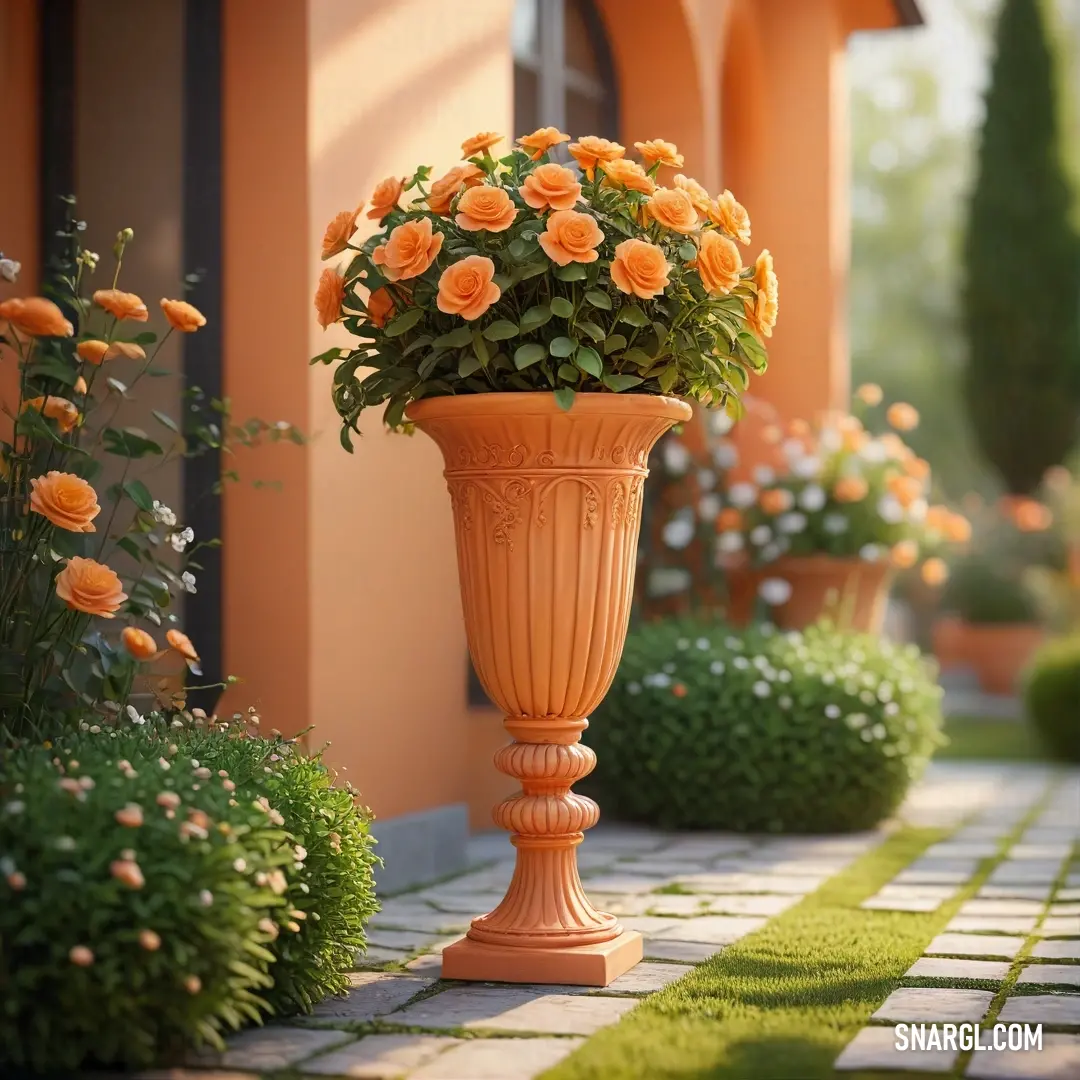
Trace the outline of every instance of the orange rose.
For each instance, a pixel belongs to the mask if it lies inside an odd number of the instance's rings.
[[[605,238],[592,215],[572,210],[557,210],[549,216],[545,232],[539,236],[539,244],[551,260],[562,267],[574,262],[587,263],[596,261],[598,254],[595,249]]]
[[[118,859],[110,862],[110,871],[111,875],[129,888],[136,890],[141,889],[145,884],[145,879],[140,867],[133,859]]]
[[[76,427],[80,419],[80,414],[76,406],[65,398],[50,395],[46,398],[38,397],[24,401],[23,410],[31,409],[57,422],[59,430],[63,433],[68,433]]]
[[[83,361],[96,366],[100,365],[106,357],[109,350],[109,343],[98,340],[90,340],[79,343],[76,347],[76,353]]]
[[[771,337],[776,322],[778,310],[778,280],[773,268],[773,261],[769,250],[764,250],[758,257],[755,264],[754,285],[756,289],[756,300],[747,299],[744,303],[747,321],[753,331],[760,337]]]
[[[88,391],[88,385],[84,377],[80,375],[77,378],[72,390],[76,394],[85,396]]]
[[[1053,514],[1049,508],[1033,499],[1027,498],[1022,498],[1017,500],[1010,500],[1005,504],[1008,515],[1019,530],[1026,533],[1045,531],[1053,524]]]
[[[69,609],[106,618],[112,618],[127,596],[123,591],[119,577],[107,566],[92,559],[75,556],[69,559],[63,570],[57,575],[55,589],[57,596],[66,603]]]
[[[931,466],[926,460],[914,455],[905,462],[905,468],[908,475],[918,480],[924,481],[929,478],[931,471]]]
[[[54,302],[42,297],[30,297],[25,299],[15,298],[0,302],[0,321],[7,321],[17,331],[27,337],[70,337],[74,331],[72,325],[64,316],[61,310]]]
[[[729,190],[725,190],[709,207],[708,217],[730,235],[744,244],[749,244],[751,236],[751,228],[749,216],[746,210],[735,198]]]
[[[372,324],[380,328],[384,327],[389,319],[394,314],[395,306],[392,297],[386,288],[378,288],[369,295],[367,303],[368,317]]]
[[[700,216],[707,216],[711,206],[711,199],[706,189],[695,180],[680,173],[675,175],[674,180],[675,187],[686,192]]]
[[[683,234],[694,232],[698,227],[698,215],[689,194],[680,188],[656,188],[648,203],[649,215],[664,227]]]
[[[735,243],[726,236],[714,230],[708,230],[701,235],[697,257],[692,264],[696,267],[707,292],[712,295],[727,294],[738,284],[740,272],[742,268],[740,253]]]
[[[326,268],[321,272],[314,300],[318,321],[324,330],[342,317],[342,306],[344,298],[344,277],[333,268]]]
[[[718,513],[715,523],[716,530],[720,532],[741,530],[743,526],[743,516],[741,511],[734,507],[726,507]]]
[[[972,532],[971,524],[962,514],[950,513],[946,519],[944,529],[945,536],[951,543],[964,544],[971,540]]]
[[[683,155],[677,152],[676,144],[660,139],[634,143],[634,147],[639,151],[645,163],[646,168],[650,168],[657,163],[676,168],[681,168],[684,163]]]
[[[804,419],[797,418],[790,421],[788,425],[788,432],[793,438],[806,439],[810,437],[812,433],[810,424]]]
[[[496,268],[490,258],[477,255],[470,255],[448,266],[440,277],[436,302],[440,311],[449,314],[457,314],[468,322],[482,316],[501,296],[501,289],[492,281]]]
[[[532,151],[531,160],[537,160],[556,145],[569,141],[570,135],[560,132],[556,127],[544,127],[535,131],[530,135],[518,138],[517,142],[519,146]],[[555,209],[563,209],[562,206]]]
[[[137,660],[147,660],[153,658],[158,652],[156,643],[150,634],[140,628],[129,626],[122,631],[121,638],[123,644],[129,653]]]
[[[622,187],[645,194],[650,195],[656,190],[656,184],[647,174],[640,164],[623,158],[618,158],[602,162],[600,166],[604,174],[604,187]]]
[[[908,403],[895,403],[888,408],[886,415],[886,419],[891,426],[898,431],[907,432],[913,430],[918,426],[920,418],[916,409]]]
[[[388,177],[379,183],[371,197],[371,207],[367,214],[367,218],[381,222],[390,212],[396,208],[402,194],[404,186],[404,178]]]
[[[116,341],[109,346],[104,359],[109,360],[122,357],[132,360],[140,361],[146,359],[146,354],[143,348],[134,342]]]
[[[114,289],[94,291],[92,299],[94,303],[108,312],[119,320],[148,321],[148,311],[144,302],[137,295]]]
[[[199,657],[195,648],[189,637],[181,631],[174,629],[169,629],[165,635],[169,646],[179,653],[186,661],[197,662]]]
[[[357,219],[362,209],[363,203],[353,211],[346,210],[337,213],[327,226],[322,243],[321,259],[325,260],[339,254],[347,249],[349,241],[355,232]]]
[[[890,550],[890,561],[895,568],[902,569],[908,569],[914,566],[918,559],[919,551],[917,543],[913,540],[908,539],[897,542]]]
[[[793,496],[791,492],[782,488],[775,488],[762,491],[759,500],[759,505],[764,512],[771,515],[781,514],[791,509],[793,502]]]
[[[925,561],[921,569],[922,580],[930,587],[940,587],[948,579],[949,573],[947,565],[941,558],[933,557]]]
[[[173,329],[185,333],[191,333],[206,325],[206,319],[200,311],[188,302],[162,298],[160,304],[168,322]]]
[[[484,185],[467,189],[458,200],[455,222],[462,229],[468,231],[502,232],[514,225],[517,211],[507,191],[501,188]]]
[[[594,136],[585,136],[577,142],[569,144],[569,150],[590,181],[593,179],[596,166],[599,162],[610,162],[623,157],[626,148],[617,143]]]
[[[581,185],[573,171],[565,166],[555,163],[547,163],[537,167],[526,179],[519,189],[519,193],[527,205],[536,210],[567,211],[573,209],[581,196]]]
[[[94,532],[93,519],[101,512],[94,489],[85,479],[71,474],[52,470],[45,475],[31,479],[30,510],[42,515],[54,525],[68,531],[82,533]]]
[[[832,492],[835,499],[842,503],[849,503],[861,501],[867,496],[869,489],[867,481],[862,476],[844,476],[837,480]]]
[[[432,212],[442,216],[448,216],[452,200],[463,187],[471,187],[483,183],[485,175],[481,169],[471,163],[461,166],[456,166],[441,178],[433,183],[427,199],[428,208]]]
[[[648,242],[637,239],[627,239],[617,245],[610,270],[612,280],[620,291],[646,299],[651,299],[663,292],[669,283],[669,273],[672,267],[666,260],[662,249]]]
[[[386,243],[376,247],[372,253],[372,263],[381,267],[383,275],[391,281],[404,280],[418,276],[426,271],[434,261],[443,243],[444,236],[441,232],[433,233],[430,219],[423,218],[418,220],[409,220],[393,229]]]
[[[494,132],[480,132],[461,144],[462,154],[464,158],[468,159],[485,152],[502,140],[503,136]]]
[[[876,384],[868,383],[860,386],[855,392],[855,396],[864,404],[870,407],[875,407],[881,404],[884,395],[881,387]]]

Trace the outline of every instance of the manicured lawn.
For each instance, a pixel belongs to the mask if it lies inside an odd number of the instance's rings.
[[[958,716],[947,719],[944,730],[950,741],[949,745],[939,748],[935,755],[935,759],[1002,760],[1016,761],[1025,760],[1047,760],[1047,754],[1037,734],[1027,721],[991,719],[965,716]]]
[[[857,906],[944,834],[944,830],[905,828],[758,932],[729,947],[678,982],[651,997],[618,1025],[600,1032],[563,1064],[544,1074],[544,1080],[776,1080],[832,1078],[834,1060],[890,992],[981,879],[980,873],[957,898],[930,914],[861,911]]]

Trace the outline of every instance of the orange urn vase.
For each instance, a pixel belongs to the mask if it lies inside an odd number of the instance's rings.
[[[577,869],[577,847],[600,816],[597,803],[570,790],[596,766],[595,753],[579,741],[590,715],[609,689],[621,656],[629,620],[648,452],[666,429],[691,417],[690,407],[678,399],[656,396],[579,392],[571,409],[564,412],[549,392],[522,392],[431,398],[410,405],[406,415],[441,448],[454,519],[462,603],[468,643],[476,672],[491,700],[502,709],[511,740],[495,754],[495,768],[521,783],[521,792],[495,806],[494,822],[511,832],[517,858],[513,877],[503,901],[490,913],[474,920],[466,937],[443,951],[443,978],[604,986],[641,960],[641,934],[623,929],[615,916],[596,910],[584,892]]]

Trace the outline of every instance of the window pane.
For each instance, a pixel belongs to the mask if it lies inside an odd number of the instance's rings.
[[[599,81],[601,74],[591,33],[584,9],[586,0],[565,0],[565,61],[567,67]]]
[[[605,111],[601,101],[571,91],[567,93],[566,102],[567,130],[577,138],[587,135],[594,135],[613,138],[615,133],[606,130]]]
[[[540,52],[539,39],[538,0],[516,0],[512,17],[511,36],[514,57],[538,57]]]
[[[516,63],[514,69],[514,137],[531,133],[539,127],[538,79],[536,73]]]

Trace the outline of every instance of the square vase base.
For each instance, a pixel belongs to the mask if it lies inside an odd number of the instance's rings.
[[[643,959],[643,937],[638,931],[624,931],[608,942],[591,945],[545,949],[493,945],[474,941],[465,937],[442,951],[442,978],[475,981],[605,987]]]

